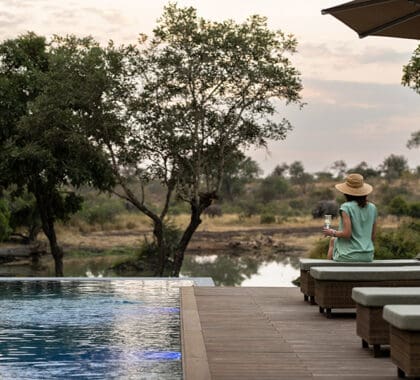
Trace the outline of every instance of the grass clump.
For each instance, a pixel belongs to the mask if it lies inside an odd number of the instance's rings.
[[[397,229],[390,231],[378,230],[378,231],[375,243],[375,259],[410,259],[416,257],[420,252],[420,220],[412,220],[401,224]],[[316,241],[309,255],[310,258],[326,258],[330,239],[322,238]]]

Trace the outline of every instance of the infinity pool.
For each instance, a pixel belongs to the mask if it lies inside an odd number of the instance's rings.
[[[68,379],[182,379],[180,339],[179,286],[193,285],[191,280],[104,280],[100,281],[88,280],[79,281],[69,280],[46,280],[42,281],[0,281],[0,378],[5,380]]]

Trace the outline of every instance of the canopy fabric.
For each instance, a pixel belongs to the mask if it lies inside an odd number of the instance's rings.
[[[371,35],[404,38],[420,40],[420,0],[355,0],[334,7],[322,10],[322,14],[331,14],[345,24],[358,33],[360,38]]]

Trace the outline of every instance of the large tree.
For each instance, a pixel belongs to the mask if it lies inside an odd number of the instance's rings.
[[[402,84],[411,88],[419,94],[420,94],[420,44],[414,52],[408,64],[403,67],[403,71]],[[412,133],[410,138],[407,143],[407,147],[411,148],[415,148],[420,146],[420,130],[419,130]]]
[[[236,158],[239,150],[253,145],[266,146],[269,139],[274,140],[284,139],[291,127],[288,121],[274,116],[281,107],[280,101],[300,103],[301,83],[298,72],[290,62],[290,54],[295,52],[297,41],[291,36],[287,36],[281,32],[268,30],[266,18],[258,16],[252,16],[240,25],[232,21],[214,22],[199,18],[193,8],[180,8],[172,3],[166,7],[151,39],[142,36],[142,46],[138,51],[137,59],[131,62],[135,67],[138,74],[139,89],[135,101],[130,101],[127,109],[131,116],[129,123],[131,129],[126,140],[108,145],[121,189],[116,191],[120,196],[125,198],[151,219],[159,257],[156,274],[179,275],[185,251],[193,234],[200,224],[203,211],[217,198],[228,163]],[[190,205],[190,220],[175,247],[168,247],[165,238],[165,226],[171,201],[175,196]],[[158,211],[145,197],[142,189],[147,182],[152,180],[161,182],[166,187],[166,198]],[[130,186],[134,177],[141,183],[137,188]]]
[[[241,152],[239,150],[237,157],[232,157],[232,160],[226,162],[220,193],[222,200],[230,202],[245,192],[245,185],[259,177],[263,173],[257,162],[246,156]]]
[[[55,262],[55,272],[57,276],[63,276],[63,251],[58,243],[55,228],[56,221],[65,218],[80,207],[81,199],[70,189],[85,184],[107,189],[112,182],[112,172],[109,167],[107,158],[100,144],[91,142],[96,133],[97,126],[105,123],[106,117],[102,105],[104,96],[111,97],[112,77],[113,68],[106,51],[102,50],[91,38],[79,39],[74,37],[56,38],[48,45],[45,38],[29,33],[14,39],[3,42],[0,46],[0,126],[1,132],[0,145],[0,177],[3,185],[14,185],[18,190],[26,189],[34,195],[43,230],[49,242],[50,250]]]
[[[392,180],[397,179],[401,177],[403,173],[409,171],[409,169],[407,160],[404,156],[391,154],[390,156],[386,157],[380,167],[383,174],[387,179]]]

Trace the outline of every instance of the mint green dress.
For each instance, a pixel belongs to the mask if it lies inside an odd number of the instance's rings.
[[[344,202],[340,207],[340,215],[339,230],[343,230],[343,223],[341,215],[342,210],[349,215],[352,225],[352,234],[350,239],[340,238],[336,238],[334,243],[333,258],[334,261],[347,262],[353,261],[362,262],[369,262],[373,260],[374,254],[374,246],[371,238],[373,226],[377,218],[377,211],[376,206],[372,203],[368,202],[365,207],[359,207],[356,201]]]

